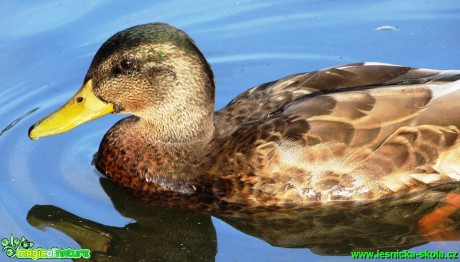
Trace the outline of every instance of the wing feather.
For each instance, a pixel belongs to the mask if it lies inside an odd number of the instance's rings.
[[[244,123],[262,120],[277,111],[286,108],[290,104],[311,97],[327,94],[353,91],[360,88],[379,89],[402,83],[420,84],[430,81],[451,81],[460,78],[458,72],[452,71],[443,71],[413,68],[387,64],[371,63],[359,63],[329,68],[314,72],[297,74],[286,77],[279,80],[263,84],[252,88],[232,100],[226,107],[215,113],[215,125],[222,127],[215,133],[219,137],[224,137],[235,131]],[[366,103],[358,103],[365,108],[353,107],[353,112],[340,110],[348,107],[339,105],[336,110],[358,117],[364,115],[366,110]],[[317,110],[328,110],[327,106],[320,105],[319,101],[315,101],[319,109],[309,106],[313,113],[323,114]],[[348,95],[344,98],[351,99],[353,95]],[[383,97],[385,92],[381,91]]]
[[[293,75],[282,79],[255,87],[241,94],[215,115],[216,137],[216,150],[225,150],[215,155],[226,159],[219,162],[218,170],[235,169],[228,173],[238,182],[240,172],[250,172],[256,174],[247,177],[251,184],[251,192],[275,202],[288,202],[374,199],[401,194],[441,183],[460,180],[460,102],[460,72],[420,69],[377,63],[364,63],[340,66],[309,73]],[[235,197],[241,195],[243,191],[234,191]]]

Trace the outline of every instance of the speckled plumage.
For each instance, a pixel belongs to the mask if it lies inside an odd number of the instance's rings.
[[[214,79],[210,67],[191,39],[181,31],[165,24],[149,24],[130,28],[118,33],[107,41],[96,54],[85,80],[92,79],[94,92],[102,101],[114,104],[115,111],[134,115],[120,121],[108,131],[101,143],[96,166],[103,173],[122,186],[148,194],[206,194],[224,201],[259,206],[307,205],[337,201],[364,201],[380,199],[408,193],[415,190],[460,180],[460,72],[419,69],[379,63],[361,63],[328,68],[316,72],[297,74],[252,88],[240,95],[219,111],[214,112]],[[131,64],[130,70],[120,69],[120,62],[128,58]]]

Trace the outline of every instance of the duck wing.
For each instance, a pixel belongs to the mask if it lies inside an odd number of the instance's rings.
[[[226,164],[217,168],[240,177],[229,177],[229,181],[241,181],[252,186],[235,192],[231,198],[246,197],[245,194],[256,195],[258,199],[275,203],[288,202],[376,199],[401,194],[451,181],[460,181],[460,71],[441,71],[372,63],[341,66],[310,73],[292,76],[251,89],[236,98],[225,108],[217,113],[217,121],[226,121],[226,127],[221,131],[222,141],[219,147],[224,151],[217,154],[221,159],[215,162]]]
[[[287,104],[300,99],[324,94],[347,91],[363,87],[377,87],[397,84],[422,83],[435,80],[444,81],[451,81],[459,78],[459,73],[446,73],[446,71],[413,68],[388,64],[374,63],[358,63],[328,68],[318,71],[293,75],[254,87],[241,94],[230,102],[226,107],[215,113],[215,125],[217,127],[217,136],[224,137],[230,134],[240,127],[244,123],[265,119],[269,114],[286,107]]]

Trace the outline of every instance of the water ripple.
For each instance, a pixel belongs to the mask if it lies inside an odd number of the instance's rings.
[[[12,122],[10,123],[4,128],[0,131],[0,136],[1,136],[6,132],[8,131],[21,121],[21,120],[25,118],[40,108],[37,107],[25,113],[16,119]]]
[[[30,141],[27,134],[31,125],[63,104],[78,89],[95,52],[105,39],[117,31],[136,24],[157,21],[164,21],[182,28],[194,38],[213,67],[218,85],[217,94],[217,107],[223,106],[239,93],[252,86],[273,80],[289,74],[314,70],[347,62],[378,61],[422,67],[460,69],[458,45],[458,33],[453,25],[459,22],[459,4],[455,1],[443,4],[421,2],[415,7],[406,1],[389,1],[378,3],[358,1],[354,4],[337,1],[293,1],[235,2],[213,1],[201,4],[189,1],[171,1],[156,3],[149,1],[118,3],[107,1],[87,1],[75,3],[71,1],[27,4],[9,1],[0,4],[7,12],[1,16],[0,40],[0,102],[1,108],[0,129],[0,173],[2,180],[0,184],[0,220],[4,226],[0,228],[0,238],[14,234],[23,235],[40,246],[78,247],[76,242],[56,230],[38,231],[26,222],[27,213],[35,204],[54,205],[85,218],[108,225],[122,226],[132,220],[122,216],[113,208],[112,203],[99,184],[100,175],[90,163],[104,133],[120,116],[102,118],[58,136]],[[245,249],[248,238],[253,242],[252,251],[242,255],[248,261],[251,256],[276,253],[280,250],[259,242],[222,224],[218,219],[213,220],[219,234],[219,255],[233,253],[234,248]],[[395,24],[405,29],[386,34],[374,30],[378,25]],[[285,250],[283,254],[297,257],[295,251]],[[302,258],[313,256],[308,251]],[[268,260],[274,256],[264,256]]]

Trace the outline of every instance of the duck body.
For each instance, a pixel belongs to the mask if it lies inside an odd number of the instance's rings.
[[[122,186],[155,194],[166,191],[188,194],[202,193],[216,196],[226,201],[270,205],[340,201],[360,201],[373,200],[406,194],[415,190],[460,180],[459,121],[451,109],[460,110],[453,99],[460,99],[460,92],[449,97],[450,102],[441,101],[441,105],[432,100],[432,91],[424,78],[404,79],[403,84],[367,83],[350,87],[341,83],[337,85],[338,90],[320,90],[307,85],[310,78],[321,82],[335,77],[346,75],[351,70],[367,74],[366,70],[384,73],[399,70],[414,73],[417,69],[381,64],[357,64],[341,66],[317,72],[296,75],[250,89],[214,115],[214,137],[202,143],[181,144],[146,143],[147,138],[140,138],[135,134],[127,134],[140,120],[134,116],[125,118],[108,131],[101,144],[97,168]],[[435,87],[442,88],[450,82],[439,84]],[[429,110],[443,109],[435,113]],[[323,74],[316,79],[314,74]],[[299,82],[299,86],[288,86]],[[426,73],[435,71],[420,70]]]
[[[134,115],[121,120],[108,131],[101,142],[95,167],[123,187],[153,195],[162,194],[209,195],[228,202],[267,206],[278,205],[302,205],[348,201],[369,201],[402,195],[425,188],[460,181],[460,71],[419,69],[379,63],[359,63],[329,68],[314,72],[293,75],[252,88],[237,97],[221,110],[214,112],[214,84],[212,72],[204,57],[193,42],[185,33],[168,25],[155,23],[129,28],[111,37],[98,51],[84,81],[84,88],[93,92],[99,106],[116,113],[129,113]],[[54,133],[46,125],[55,126],[54,122],[60,110],[33,127],[29,135],[34,138]],[[71,102],[79,106],[88,100],[80,91]]]

